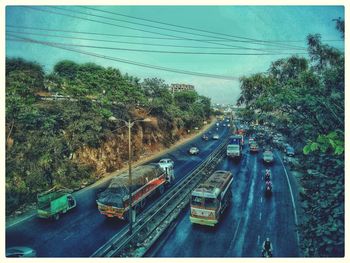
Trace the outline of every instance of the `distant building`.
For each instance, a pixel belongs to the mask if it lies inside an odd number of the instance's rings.
[[[195,90],[193,85],[185,84],[171,84],[169,89],[172,93],[184,91],[193,91]]]

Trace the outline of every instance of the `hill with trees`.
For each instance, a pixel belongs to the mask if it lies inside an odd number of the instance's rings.
[[[41,65],[18,58],[6,58],[6,214],[12,213],[21,206],[34,201],[38,193],[57,185],[78,189],[99,179],[107,172],[111,172],[122,167],[128,159],[127,129],[120,120],[151,118],[151,123],[137,122],[132,129],[133,156],[134,160],[155,150],[169,146],[178,140],[190,130],[203,125],[203,121],[210,119],[210,99],[199,95],[194,91],[171,94],[164,80],[154,78],[141,80],[126,74],[121,74],[120,70],[110,67],[106,68],[92,63],[78,64],[72,61],[61,61],[56,64],[52,72],[46,74]]]

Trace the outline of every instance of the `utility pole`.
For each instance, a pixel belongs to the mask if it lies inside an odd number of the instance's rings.
[[[130,122],[130,120],[128,120],[128,161],[129,179],[129,231],[131,235],[133,231],[133,213],[132,208],[133,210],[132,203],[133,205],[132,190],[132,180],[131,161],[131,128],[133,123]]]

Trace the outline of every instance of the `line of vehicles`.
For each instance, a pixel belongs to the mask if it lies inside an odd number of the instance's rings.
[[[170,159],[161,159],[158,164],[153,163],[136,167],[133,171],[133,179],[131,188],[132,192],[132,199],[129,195],[129,178],[127,172],[113,178],[109,186],[102,192],[98,196],[96,202],[100,213],[108,217],[116,217],[123,220],[128,219],[130,204],[138,208],[143,208],[147,197],[157,192],[161,195],[164,191],[166,186],[172,183],[175,179],[174,172],[174,162]],[[39,218],[50,218],[58,220],[61,215],[76,207],[76,200],[72,194],[72,190],[54,188],[37,195],[37,213]],[[230,136],[226,151],[227,157],[238,159],[242,158],[242,152],[244,144],[244,129],[237,129],[234,135]],[[274,156],[271,149],[266,149],[262,155],[263,162],[270,165],[274,160]],[[255,138],[250,137],[248,141],[250,152],[254,153],[260,150]],[[199,149],[193,146],[189,150],[189,154],[194,155],[199,154]],[[290,146],[286,151],[287,154],[295,155]],[[220,175],[224,176],[226,174],[221,172],[214,176],[217,181]],[[221,189],[215,192],[222,191],[221,186],[210,187]],[[219,135],[215,133],[212,138],[217,139]],[[208,179],[207,185],[211,185],[213,181]],[[202,138],[206,140],[208,136],[205,133]],[[221,209],[227,205],[220,204]]]
[[[261,150],[263,150],[262,157],[262,161],[266,164],[272,164],[274,161],[274,155],[271,147],[269,141],[267,143],[263,141],[264,135],[259,133],[255,135],[253,133],[248,140],[249,149],[250,153],[257,153]],[[235,160],[240,160],[243,154],[244,140],[245,130],[242,128],[237,128],[229,138],[229,142],[226,149],[226,156]],[[276,140],[274,144],[277,148],[282,149],[286,157],[295,157],[295,152],[294,148],[287,143],[283,143],[279,136],[278,145],[275,144]]]
[[[96,201],[99,212],[108,218],[117,218],[123,220],[130,220],[129,213],[130,205],[137,210],[144,208],[147,198],[152,195],[157,194],[162,195],[168,185],[171,185],[175,181],[174,168],[174,162],[170,159],[163,159],[158,162],[139,166],[132,170],[132,174],[131,197],[130,198],[129,177],[127,172],[121,174],[113,178],[107,188],[99,194]],[[209,178],[194,189],[191,194],[190,205],[190,218],[191,223],[211,226],[215,226],[219,221],[225,210],[230,204],[232,200],[231,186],[233,181],[233,174],[229,171],[218,170],[214,172]],[[60,188],[54,188],[37,195],[37,213],[39,218],[50,218],[58,220],[61,215],[76,207],[77,203],[70,189]],[[245,129],[239,128],[230,136],[226,151],[227,158],[240,159],[243,153]],[[270,169],[266,169],[265,180],[266,185],[265,192],[266,196],[271,196],[272,192],[271,173]],[[262,156],[264,164],[272,164],[274,161],[274,156],[271,149],[265,147]],[[252,135],[248,140],[249,150],[252,154],[260,151],[259,144]],[[211,134],[213,140],[219,140],[218,132],[213,134],[211,132],[203,134],[202,139],[207,142]],[[287,156],[294,156],[294,150],[290,145],[286,145],[285,152]],[[193,145],[188,151],[191,155],[199,154],[199,148]],[[270,255],[269,251],[266,255]]]
[[[208,133],[204,133],[201,138],[202,138],[203,141],[208,141],[210,135],[213,140],[219,140],[220,138],[218,132],[211,133],[213,132],[209,131]],[[200,150],[199,149],[196,145],[192,145],[188,150],[188,153],[191,155],[195,155],[199,154]],[[218,131],[218,128],[216,128],[216,131]],[[217,124],[219,124],[218,122]]]
[[[143,208],[148,197],[156,193],[163,194],[166,186],[171,184],[175,180],[174,171],[174,162],[170,159],[161,159],[158,163],[154,163],[138,166],[132,170],[131,199],[129,192],[129,176],[127,171],[111,179],[109,186],[102,192],[100,192],[96,201],[99,212],[109,218],[114,217],[124,220],[128,220],[130,204],[137,209]],[[37,195],[37,214],[39,218],[58,220],[61,215],[76,207],[77,203],[75,198],[72,194],[72,190],[64,188],[55,187]],[[199,148],[193,145],[188,151],[190,155],[195,155],[199,154]],[[216,131],[212,136],[212,140],[218,140],[219,136]],[[204,141],[210,139],[206,133],[202,137]]]

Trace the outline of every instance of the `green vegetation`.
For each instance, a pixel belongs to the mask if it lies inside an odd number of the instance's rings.
[[[22,205],[35,200],[36,194],[57,185],[77,189],[82,185],[94,182],[99,176],[96,164],[82,157],[76,158],[76,153],[89,149],[99,149],[102,153],[97,158],[103,160],[105,148],[101,148],[105,143],[115,140],[119,150],[117,161],[103,170],[111,171],[120,168],[127,158],[126,135],[128,129],[122,128],[124,124],[115,119],[137,119],[149,117],[157,123],[136,123],[133,128],[134,156],[136,160],[145,148],[157,143],[168,147],[190,128],[201,127],[210,114],[210,100],[193,92],[185,92],[172,95],[162,79],[146,79],[142,82],[137,78],[121,74],[119,70],[110,67],[106,68],[90,63],[79,65],[72,61],[62,61],[56,64],[51,74],[45,74],[42,67],[35,63],[15,58],[7,58],[6,63],[6,213],[11,213]],[[140,133],[144,134],[142,143],[137,141]]]
[[[304,174],[300,180],[303,188],[301,195],[303,214],[303,221],[299,227],[299,231],[302,235],[302,248],[306,256],[344,256],[344,98],[344,53],[328,45],[322,44],[320,35],[309,35],[307,39],[310,59],[293,56],[289,58],[280,59],[272,63],[268,72],[241,78],[241,95],[237,104],[246,106],[239,114],[248,120],[257,120],[261,123],[267,122],[276,124],[276,129],[283,133],[302,155],[300,168]],[[344,22],[338,18],[336,28],[344,35]]]

